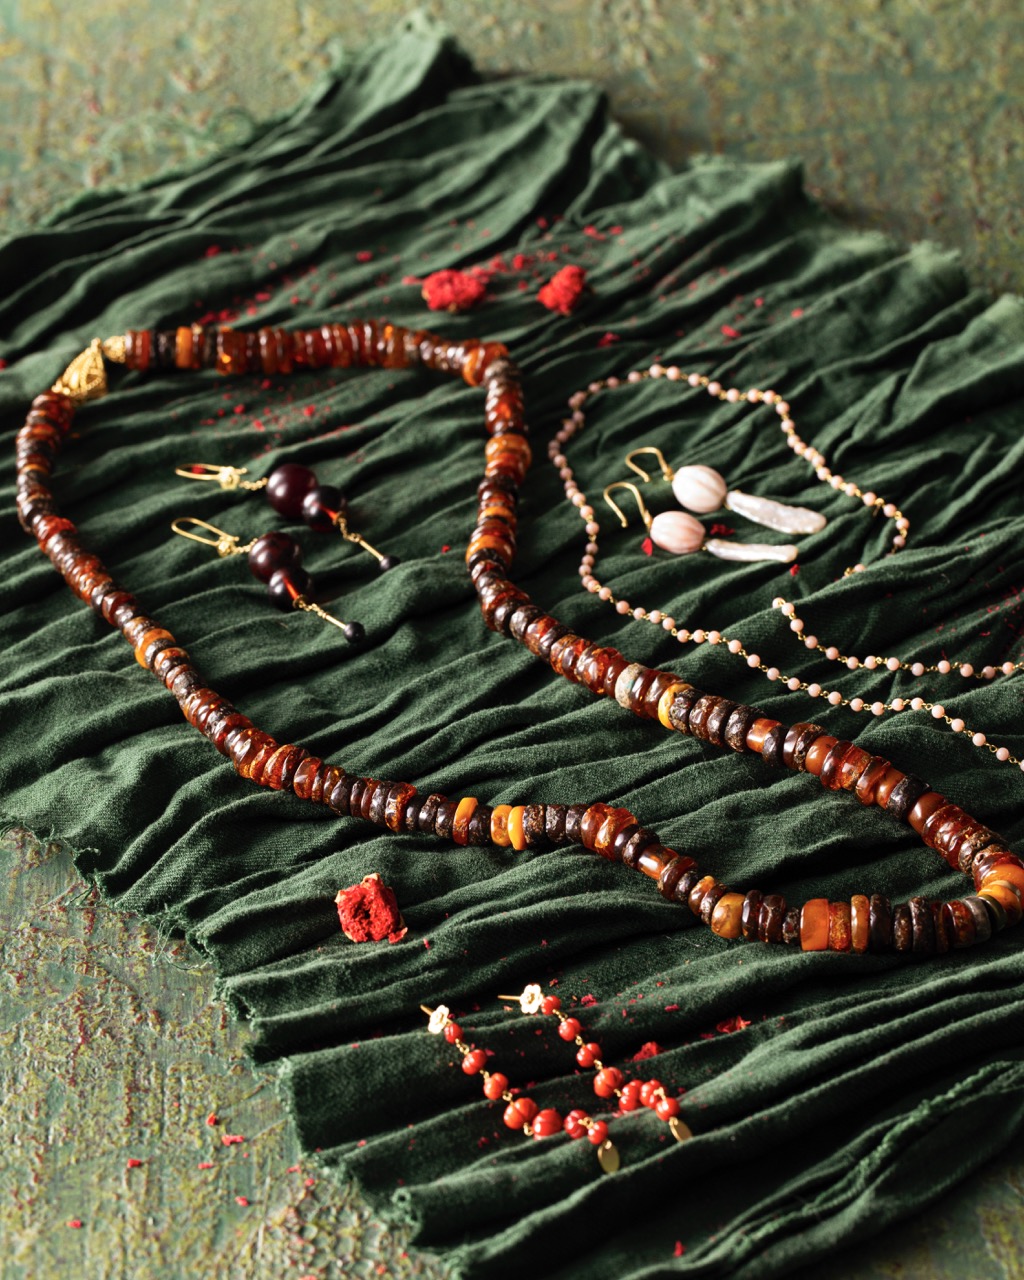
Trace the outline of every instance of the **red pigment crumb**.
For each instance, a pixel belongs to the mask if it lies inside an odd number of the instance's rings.
[[[220,254],[221,250],[220,246],[216,245],[209,245],[204,253],[204,258],[212,258]]]
[[[544,217],[538,217],[536,220],[536,225],[541,229],[547,229],[549,225],[548,219]]]
[[[522,271],[527,269],[534,263],[534,256],[517,252],[512,259],[512,266],[515,271]]]
[[[449,544],[444,544],[441,548],[441,553],[447,553],[451,549]]]
[[[649,537],[642,540],[641,547],[645,555],[649,556],[653,554],[653,543]]]
[[[537,298],[540,303],[550,310],[566,315],[570,314],[576,306],[586,287],[586,273],[580,266],[568,265],[559,270],[546,285],[539,290]]]
[[[804,312],[802,308],[796,308],[791,311],[791,316],[794,318],[800,318],[803,316]]]
[[[643,1044],[638,1052],[633,1056],[632,1061],[642,1061],[657,1055],[664,1051],[662,1047],[652,1040]]]
[[[448,269],[431,273],[423,282],[421,294],[428,307],[433,310],[446,310],[453,313],[467,310],[482,300],[486,292],[486,278],[453,269]]]
[[[798,564],[793,564],[789,570],[790,576],[797,577],[799,570]]]
[[[209,1169],[214,1167],[214,1163],[211,1161],[204,1161],[199,1163],[197,1167],[202,1170],[205,1169]]]
[[[67,1225],[69,1228],[76,1229],[80,1229],[83,1224],[81,1220],[76,1218],[68,1220]]]
[[[245,1137],[242,1135],[238,1135],[226,1133],[221,1136],[222,1145],[229,1146],[239,1144],[245,1141]]]
[[[701,1033],[699,1038],[702,1040],[712,1040],[715,1038],[713,1033],[705,1032],[706,1033]]]
[[[619,335],[611,332],[607,332],[598,340],[597,347],[605,347],[619,341]]]
[[[675,1012],[679,1010],[679,1004],[671,1004],[666,1006],[665,1007],[665,1012]]]
[[[605,240],[606,236],[593,225],[588,225],[583,228],[583,235],[599,240]]]
[[[219,1118],[216,1113],[210,1112],[206,1119],[206,1124],[209,1126],[216,1126],[219,1122]]]
[[[581,1006],[589,1007],[595,1005],[597,1002],[596,997],[589,993],[582,996],[579,1002]]]
[[[315,1179],[312,1177],[307,1177],[304,1182],[305,1187],[313,1187],[315,1184]]]
[[[311,417],[315,415],[316,411],[315,406],[310,405],[304,407],[302,411],[304,416]]]
[[[740,332],[732,326],[725,324],[721,325],[721,331],[724,336],[729,339],[735,339],[741,336]]]
[[[373,252],[369,250],[361,250],[356,253],[356,259],[358,262],[365,263],[371,261],[373,257]]]
[[[754,301],[754,306],[759,308],[764,305],[764,301],[763,297],[757,297]]]
[[[677,1241],[674,1247],[673,1256],[680,1257],[685,1253],[685,1246],[679,1241]]]
[[[237,416],[245,412],[245,407],[242,403],[234,406],[233,411]]]
[[[401,278],[401,283],[404,285],[413,285],[421,283],[421,278],[412,275],[407,275]]]
[[[127,1158],[126,1167],[130,1169],[140,1167],[144,1164],[142,1160],[135,1158]]]
[[[620,225],[615,225],[609,229],[609,234],[615,236],[623,234],[624,228]]]
[[[357,1141],[357,1147],[363,1147],[367,1144],[365,1139],[361,1139]]]
[[[751,1025],[750,1021],[745,1019],[739,1015],[735,1015],[716,1024],[716,1030],[723,1033],[730,1033],[741,1030]]]
[[[338,911],[341,929],[349,939],[355,942],[388,940],[390,944],[400,941],[407,933],[393,889],[384,884],[378,873],[370,873],[358,884],[339,891],[335,899]]]
[[[730,536],[735,533],[735,529],[725,524],[716,522],[713,525],[710,532],[712,536]]]
[[[287,1172],[291,1173],[300,1172],[300,1165],[293,1165],[288,1168]]]
[[[247,1197],[243,1196],[236,1196],[235,1200],[237,1204],[244,1207],[248,1206],[250,1202]]]

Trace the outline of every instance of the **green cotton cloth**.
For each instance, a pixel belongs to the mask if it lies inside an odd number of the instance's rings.
[[[843,476],[897,504],[912,521],[907,549],[887,557],[893,526],[826,484],[788,448],[773,412],[660,379],[601,393],[565,452],[602,525],[597,573],[624,600],[739,639],[783,672],[869,702],[920,693],[1023,757],[1021,675],[985,680],[848,670],[801,646],[771,600],[787,595],[812,633],[846,653],[997,664],[1022,657],[1024,307],[970,291],[952,255],[838,227],[802,190],[799,165],[704,158],[672,174],[618,130],[591,84],[520,79],[482,84],[446,36],[421,26],[354,57],[293,113],[209,164],[126,193],[89,193],[0,250],[3,437],[8,456],[29,403],[93,337],[190,322],[306,326],[361,317],[506,342],[522,367],[535,459],[523,489],[515,581],[577,632],[788,722],[813,719],[920,776],[1022,848],[1024,776],[925,713],[871,717],[787,691],[718,646],[684,644],[579,589],[585,533],[544,450],[577,387],[663,361],[740,388],[772,386],[789,399],[798,430]],[[0,786],[4,821],[59,835],[110,902],[184,934],[217,964],[222,998],[251,1024],[257,1058],[274,1068],[303,1144],[466,1277],[772,1277],[850,1247],[943,1194],[1024,1131],[1024,952],[1020,928],[977,948],[921,963],[719,940],[641,875],[575,848],[521,853],[393,834],[241,780],[109,627],[73,596],[16,522],[11,467],[0,495],[3,551]],[[903,825],[815,782],[667,731],[556,677],[517,643],[486,630],[463,563],[483,461],[482,392],[426,371],[355,371],[226,380],[215,374],[114,374],[107,398],[80,410],[53,480],[60,507],[123,585],[187,647],[205,679],[268,732],[360,773],[489,803],[614,802],[730,886],[804,899],[868,893],[957,897],[969,887]],[[671,463],[713,465],[735,486],[823,511],[827,528],[799,539],[799,568],[644,553],[638,520],[623,531],[599,498],[639,445],[659,445]],[[368,632],[358,649],[313,616],[276,613],[244,564],[170,534],[170,520],[190,513],[246,539],[284,524],[263,499],[176,479],[174,466],[230,462],[260,477],[281,461],[301,461],[349,493],[353,527],[403,563],[386,574],[341,538],[295,530],[325,606]],[[589,1143],[511,1133],[419,1010],[443,1001],[496,1069],[543,1106],[607,1111],[553,1026],[496,1000],[533,982],[561,996],[610,1063],[680,1094],[693,1139],[680,1145],[647,1109],[611,1122],[623,1168],[603,1177]],[[340,933],[333,896],[373,871],[394,889],[410,932],[401,943],[353,944]],[[429,313],[418,283],[432,271],[487,267],[488,297],[469,314]],[[538,303],[538,288],[568,263],[585,268],[589,290],[565,317]],[[746,540],[785,541],[725,511],[709,519]],[[672,507],[667,485],[645,487],[653,512]]]

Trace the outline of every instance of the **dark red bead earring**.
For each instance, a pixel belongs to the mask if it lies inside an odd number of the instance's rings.
[[[289,534],[279,531],[270,532],[243,544],[239,538],[194,517],[183,517],[172,522],[172,530],[179,535],[215,548],[220,557],[246,553],[250,570],[257,579],[267,584],[269,598],[274,606],[285,611],[296,609],[313,613],[340,629],[349,643],[358,643],[365,638],[365,630],[359,622],[344,622],[334,617],[310,599],[314,586],[312,576],[301,566],[301,549],[297,541]],[[182,525],[201,529],[214,536],[208,537]]]
[[[400,564],[398,557],[381,553],[348,526],[348,501],[342,490],[335,486],[318,483],[316,475],[310,468],[298,463],[283,463],[272,470],[267,477],[257,481],[246,480],[247,470],[227,465],[197,463],[185,468],[176,469],[175,474],[188,479],[218,482],[223,489],[265,490],[270,505],[285,518],[303,521],[316,532],[328,532],[337,529],[345,539],[359,546],[375,558],[381,571],[386,571]]]

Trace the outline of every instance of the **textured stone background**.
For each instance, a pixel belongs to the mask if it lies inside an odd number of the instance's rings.
[[[63,851],[14,835],[0,847],[0,1279],[141,1280],[204,1276],[310,1280],[443,1274],[371,1217],[358,1199],[303,1168],[271,1081],[245,1062],[245,1036],[212,1001],[212,977],[182,945],[96,904]],[[1019,0],[992,0],[976,8],[955,0],[546,0],[436,0],[423,10],[448,22],[482,69],[579,74],[603,82],[627,127],[672,161],[707,149],[753,158],[800,154],[812,189],[844,219],[909,237],[929,236],[961,251],[976,283],[997,289],[1022,287],[1020,211],[1024,182],[1024,37]],[[405,18],[406,5],[376,1],[247,0],[243,7],[201,2],[0,0],[0,215],[10,230],[32,224],[80,187],[130,183],[246,139],[255,121],[291,107],[346,45],[385,35]],[[1010,1156],[917,1220],[829,1263],[829,1280],[1021,1280],[1024,1274],[1024,1160]]]

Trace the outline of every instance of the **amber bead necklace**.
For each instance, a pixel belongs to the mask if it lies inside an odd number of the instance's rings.
[[[790,448],[812,467],[818,480],[862,503],[867,510],[891,520],[896,531],[891,540],[891,555],[905,547],[910,523],[896,505],[831,470],[824,456],[798,436],[789,403],[774,390],[728,388],[700,373],[684,373],[677,367],[655,363],[647,369],[632,371],[623,378],[613,376],[593,382],[568,398],[569,413],[548,445],[548,456],[562,481],[567,500],[578,509],[588,541],[578,570],[583,588],[614,608],[619,614],[660,627],[682,644],[718,646],[778,686],[853,712],[882,716],[888,712],[923,711],[1001,762],[1024,768],[1024,762],[1006,747],[990,742],[986,734],[967,726],[963,718],[950,714],[944,705],[919,695],[873,700],[830,690],[817,681],[784,674],[779,668],[747,649],[740,638],[707,626],[683,625],[668,612],[636,605],[618,596],[596,576],[600,528],[593,506],[579,486],[566,455],[567,444],[587,425],[583,407],[600,393],[654,379],[701,390],[722,403],[770,406]],[[1009,661],[976,669],[972,663],[943,659],[933,664],[891,656],[853,656],[809,633],[794,604],[779,596],[772,604],[787,619],[790,632],[805,648],[852,671],[907,673],[916,679],[928,675],[955,675],[984,682],[1024,671],[1024,662]],[[844,576],[863,573],[867,566],[860,562],[844,570]]]
[[[268,327],[254,333],[189,326],[170,331],[138,331],[92,344],[33,405],[16,439],[18,519],[77,596],[125,636],[139,663],[162,681],[178,701],[184,715],[248,780],[400,832],[431,834],[461,845],[490,845],[522,851],[577,844],[650,877],[666,899],[685,905],[720,937],[788,943],[798,949],[933,955],[987,940],[993,932],[1021,920],[1024,865],[997,835],[918,778],[813,724],[784,725],[752,708],[700,691],[671,672],[650,669],[572,632],[531,601],[508,577],[514,555],[517,495],[531,459],[518,372],[502,343],[471,340],[449,343],[431,333],[371,321],[293,331]],[[666,847],[625,808],[596,803],[487,805],[472,797],[421,796],[412,784],[352,775],[295,744],[280,744],[204,682],[183,648],[83,545],[75,524],[61,515],[48,483],[79,403],[105,395],[107,361],[130,368],[272,375],[306,369],[414,366],[456,375],[485,392],[485,469],[477,491],[480,511],[465,556],[487,626],[522,643],[563,677],[639,715],[718,747],[755,752],[769,765],[811,773],[829,790],[844,790],[906,822],[953,867],[972,878],[977,891],[942,903],[915,896],[903,904],[860,893],[837,903],[820,897],[792,907],[778,894],[736,893],[697,867],[694,859]]]

